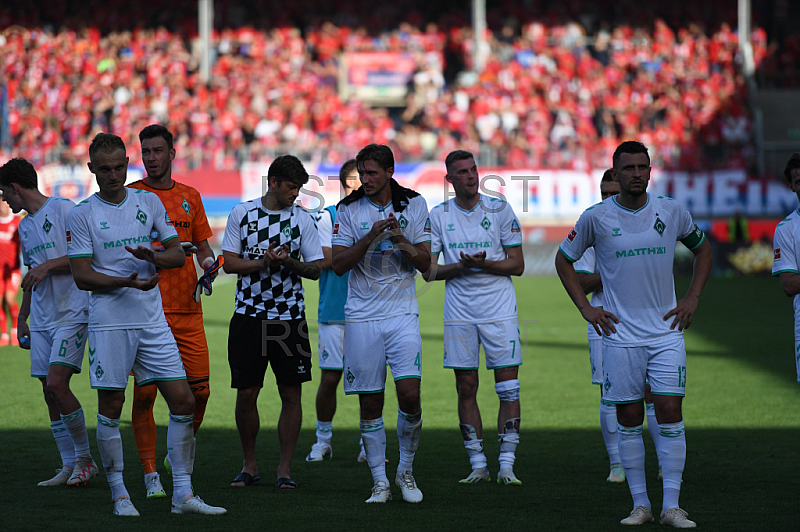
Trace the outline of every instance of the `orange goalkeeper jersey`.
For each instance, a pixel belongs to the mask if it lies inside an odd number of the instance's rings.
[[[213,234],[208,222],[200,195],[194,188],[175,181],[170,189],[157,189],[150,186],[142,179],[127,186],[155,193],[161,200],[171,221],[181,241],[199,242],[210,238]],[[183,267],[179,268],[159,270],[160,279],[159,286],[165,313],[202,313],[201,303],[195,303],[192,297],[197,279],[194,255],[187,258]]]

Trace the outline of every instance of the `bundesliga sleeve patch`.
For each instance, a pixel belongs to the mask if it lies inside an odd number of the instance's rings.
[[[71,245],[72,241],[71,236],[71,232],[72,231],[68,230],[66,232],[66,240],[68,245]]]
[[[519,233],[521,232],[521,228],[519,224],[515,219],[512,223],[511,228],[511,232],[514,233]],[[573,233],[578,234],[574,231],[573,229]]]
[[[423,232],[426,233],[431,233],[431,225],[430,220],[428,217],[424,226]]]
[[[774,261],[777,261],[781,259],[781,250],[780,248],[776,248],[775,250],[774,248]]]
[[[567,239],[571,244],[577,236],[577,232],[573,227],[573,230],[568,234]]]
[[[339,223],[335,223],[333,227],[333,230],[332,235],[334,236],[338,236],[339,230]]]

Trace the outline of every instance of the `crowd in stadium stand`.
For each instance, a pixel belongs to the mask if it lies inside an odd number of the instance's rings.
[[[341,163],[370,141],[389,144],[400,161],[439,159],[456,147],[490,155],[493,163],[515,167],[585,169],[609,164],[612,151],[621,140],[635,138],[650,146],[655,165],[690,170],[752,166],[752,116],[747,103],[747,86],[740,71],[738,36],[724,21],[709,33],[694,23],[675,30],[658,18],[651,27],[602,24],[589,36],[578,21],[559,23],[532,22],[488,31],[487,62],[481,74],[472,73],[472,31],[467,22],[444,27],[409,19],[392,30],[374,33],[362,26],[324,22],[302,29],[289,25],[261,31],[248,26],[215,32],[211,83],[199,82],[197,41],[159,27],[102,33],[98,28],[49,30],[8,25],[0,35],[0,77],[8,106],[0,134],[0,158],[23,155],[37,166],[48,162],[84,164],[90,140],[97,131],[111,131],[125,138],[132,161],[138,160],[136,134],[145,124],[164,123],[176,134],[177,169],[201,167],[232,170],[245,161],[268,159],[279,153],[293,153],[307,160]],[[338,57],[344,51],[401,50],[414,52],[419,61],[404,107],[392,109],[368,106],[354,98],[343,100],[338,91]],[[756,65],[773,64],[764,30],[756,28],[752,36]],[[431,52],[444,57],[444,70],[428,68]]]

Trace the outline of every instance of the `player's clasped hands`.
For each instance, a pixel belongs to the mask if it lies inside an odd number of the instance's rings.
[[[289,258],[289,248],[287,244],[280,245],[276,247],[276,242],[271,242],[267,250],[262,258],[263,262],[263,267],[267,268],[273,264],[280,265],[284,263]]]
[[[479,252],[471,255],[460,251],[460,264],[465,268],[482,269],[485,263],[486,253],[484,250]]]
[[[602,307],[590,307],[580,311],[585,320],[591,324],[599,336],[605,335],[609,337],[612,333],[616,333],[616,329],[613,325],[619,323],[618,318],[612,313],[603,309]]]

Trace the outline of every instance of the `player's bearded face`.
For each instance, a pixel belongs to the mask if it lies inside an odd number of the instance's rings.
[[[615,170],[616,176],[621,190],[630,195],[636,197],[643,195],[646,191],[650,177],[650,162],[646,154],[642,153],[621,153]]]
[[[377,162],[368,159],[359,170],[359,175],[366,197],[374,197],[379,196],[388,184],[393,172],[393,168],[384,169],[379,166]]]

